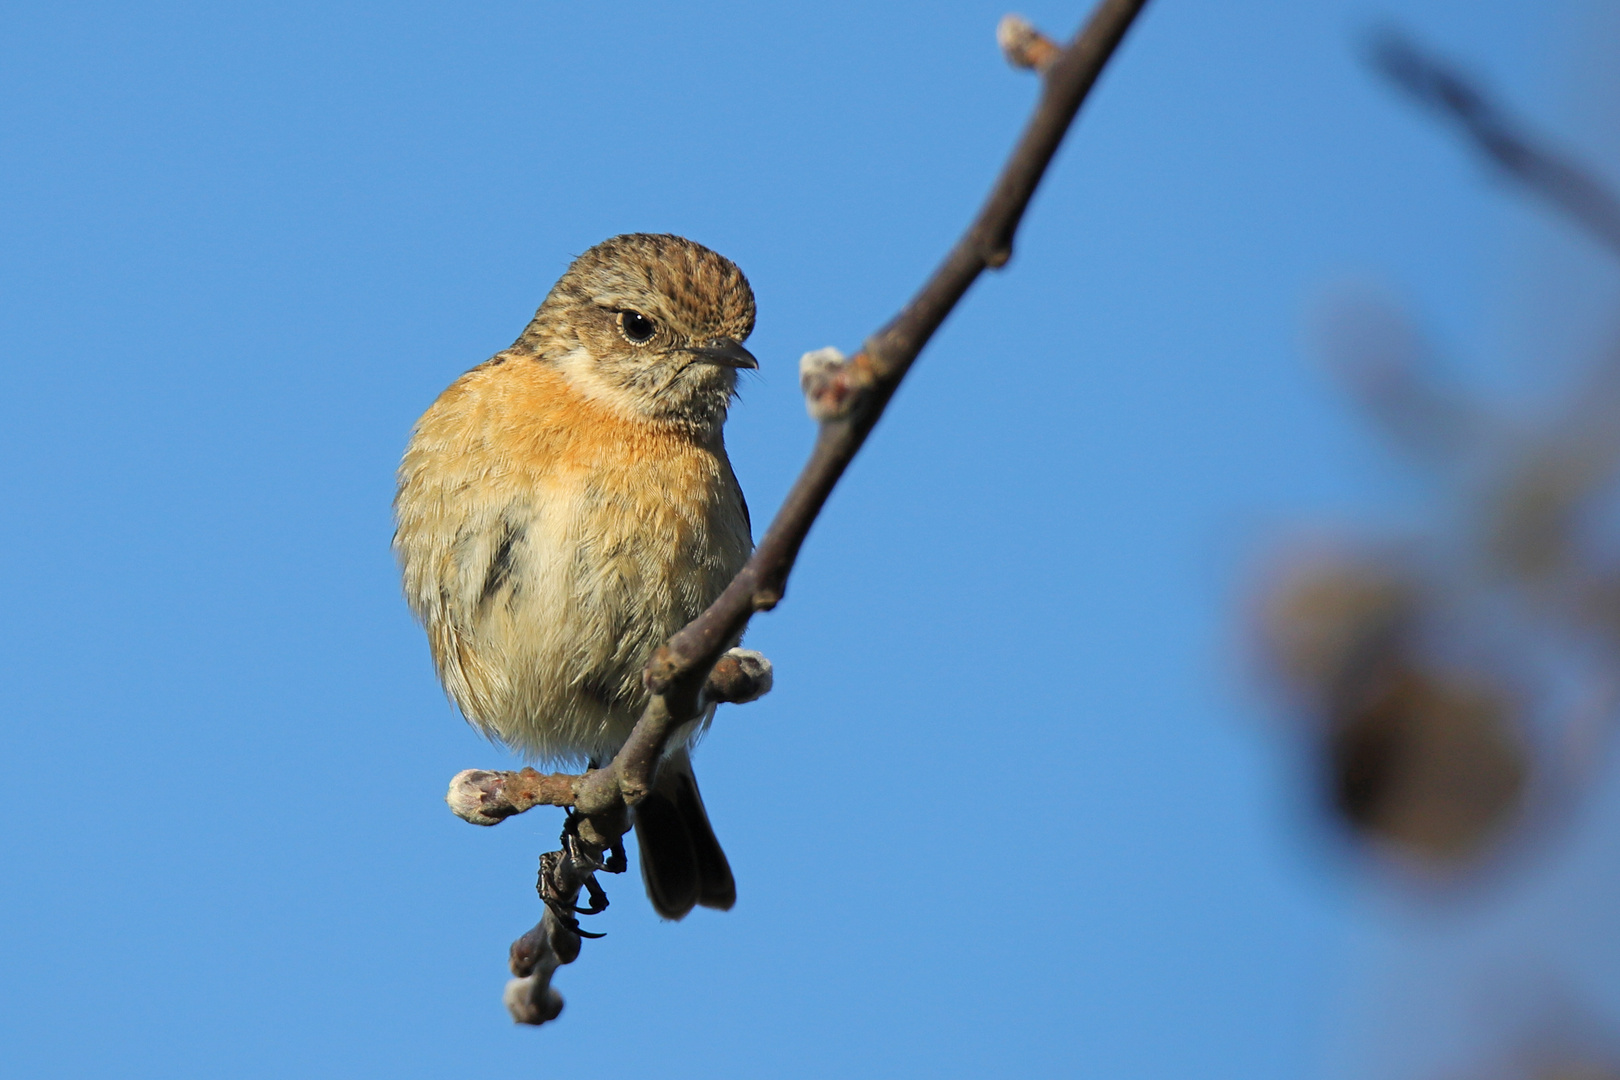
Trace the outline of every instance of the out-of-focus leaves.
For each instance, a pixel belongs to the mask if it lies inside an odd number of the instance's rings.
[[[1265,643],[1272,664],[1287,683],[1319,749],[1324,803],[1359,836],[1439,867],[1455,866],[1478,854],[1500,835],[1523,803],[1530,767],[1517,698],[1499,676],[1439,660],[1423,646],[1434,593],[1410,570],[1390,558],[1338,555],[1317,559],[1288,573],[1271,591],[1265,606]]]
[[[1472,857],[1503,831],[1522,801],[1528,770],[1525,742],[1517,731],[1509,698],[1487,679],[1399,668],[1372,686],[1361,688],[1364,698],[1332,717],[1326,740],[1331,792],[1337,809],[1354,827],[1432,862],[1451,863]]]
[[[1339,553],[1280,574],[1264,599],[1264,635],[1267,657],[1318,746],[1321,800],[1358,837],[1444,870],[1473,864],[1494,847],[1528,807],[1532,777],[1563,783],[1592,772],[1535,756],[1537,745],[1575,747],[1590,760],[1614,718],[1620,685],[1620,528],[1603,533],[1602,516],[1620,503],[1620,349],[1602,360],[1550,416],[1513,416],[1438,373],[1433,350],[1399,306],[1366,293],[1341,296],[1317,314],[1320,347],[1330,366],[1387,440],[1431,474],[1434,521],[1398,558],[1353,537]],[[1394,33],[1375,39],[1371,59],[1396,85],[1458,123],[1471,142],[1523,190],[1553,205],[1600,240],[1620,251],[1620,202],[1605,183],[1537,134],[1520,128],[1473,83]],[[1530,739],[1531,724],[1563,728],[1551,739]]]

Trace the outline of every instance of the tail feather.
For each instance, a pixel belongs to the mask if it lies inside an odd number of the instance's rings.
[[[680,751],[661,765],[653,790],[634,809],[643,880],[653,907],[665,919],[680,920],[696,905],[726,910],[732,907],[736,898],[735,883],[727,859],[711,827],[686,752]]]

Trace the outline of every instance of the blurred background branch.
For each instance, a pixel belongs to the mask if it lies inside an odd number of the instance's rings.
[[[1479,84],[1394,29],[1386,29],[1371,37],[1369,58],[1387,78],[1425,106],[1458,123],[1476,148],[1505,174],[1525,186],[1527,190],[1573,218],[1593,237],[1620,255],[1620,203],[1609,188],[1575,160],[1553,149],[1552,142],[1513,120],[1487,96]]]

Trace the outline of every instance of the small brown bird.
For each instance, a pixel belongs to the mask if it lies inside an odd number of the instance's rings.
[[[740,368],[758,367],[743,345],[755,322],[751,287],[735,264],[701,245],[673,235],[632,234],[611,238],[582,254],[556,283],[517,342],[453,382],[417,423],[399,469],[394,543],[409,604],[426,629],[439,678],[466,718],[482,732],[534,761],[607,761],[617,752],[647,704],[642,669],[654,649],[716,599],[752,552],[748,510],[724,449],[722,431]],[[634,821],[647,893],[662,917],[679,920],[696,904],[728,910],[736,900],[733,874],[709,823],[691,768],[688,749],[713,709],[677,737]]]

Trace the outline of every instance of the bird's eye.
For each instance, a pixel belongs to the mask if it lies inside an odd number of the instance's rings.
[[[656,327],[651,319],[635,311],[626,310],[620,312],[619,325],[622,333],[627,340],[634,344],[644,344],[653,337]]]

